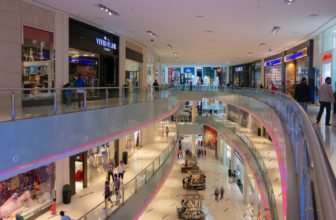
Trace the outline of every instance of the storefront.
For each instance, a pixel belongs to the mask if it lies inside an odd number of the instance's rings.
[[[140,53],[136,51],[126,47],[126,53],[125,80],[124,85],[128,86],[129,87],[135,87],[140,86],[141,78],[140,80],[141,73],[141,69],[143,62],[143,54]]]
[[[229,71],[230,71],[229,79],[230,85],[248,87],[258,87],[259,84],[261,84],[261,70],[260,65],[261,65],[259,61],[254,62],[246,64],[242,64],[234,66],[231,66]]]
[[[142,145],[142,134],[141,130],[139,130],[126,136],[126,143],[123,149],[123,151],[127,151],[128,152],[128,156],[132,155],[136,150],[137,149],[139,149]]]
[[[69,82],[72,83],[80,73],[82,75],[88,87],[105,86],[118,86],[119,68],[119,37],[110,33],[78,21],[71,19],[69,21]]]
[[[15,219],[15,215],[16,213],[20,214],[26,218],[31,217],[41,212],[41,210],[48,208],[55,197],[55,164],[51,162],[51,164],[43,166],[21,174],[0,182],[0,219]]]
[[[284,82],[283,78],[285,69],[284,70],[283,58],[283,54],[279,54],[265,59],[264,65],[265,71],[265,84],[264,82],[265,88],[271,88],[272,86],[272,82],[276,88],[281,91],[283,90],[284,86]]]
[[[316,41],[320,43],[316,45],[316,54],[315,52],[316,57],[314,65],[316,69],[315,74],[315,85],[317,89],[325,82],[325,77],[331,77],[332,81],[332,87],[334,92],[336,89],[336,24],[329,29],[317,36]]]
[[[285,91],[287,95],[294,96],[295,86],[300,83],[302,78],[305,77],[310,87],[314,89],[314,83],[315,79],[313,68],[313,39],[300,45],[285,52],[284,58],[285,68]]]
[[[23,88],[29,89],[33,90],[23,92],[22,103],[23,106],[39,105],[44,104],[49,104],[53,102],[53,90],[55,83],[55,66],[54,33],[27,26],[23,26],[23,34],[22,57],[22,63],[23,69],[22,82]]]

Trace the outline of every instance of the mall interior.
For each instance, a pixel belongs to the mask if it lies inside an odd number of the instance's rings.
[[[64,219],[87,220],[117,219],[170,220],[182,219],[321,220],[335,219],[336,213],[336,0],[238,0],[234,1],[198,0],[189,1],[71,0],[0,0],[0,162],[0,220],[43,220]],[[316,117],[323,106],[327,108],[320,119]],[[328,88],[328,101],[322,96]]]

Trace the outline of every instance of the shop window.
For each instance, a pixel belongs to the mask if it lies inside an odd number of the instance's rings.
[[[40,209],[49,206],[53,198],[53,194],[55,181],[55,167],[54,163],[48,165],[29,171],[8,179],[0,182],[0,219],[15,219],[15,214],[19,212],[23,217],[29,217],[37,213]]]
[[[54,88],[55,78],[54,56],[53,33],[46,31],[40,30],[35,28],[24,26],[23,31],[22,59],[23,67],[23,87],[26,88],[32,89],[32,90],[24,92],[23,100],[26,100],[38,98],[43,98],[50,97],[52,92],[51,88]],[[42,88],[45,88],[45,90],[38,90]]]

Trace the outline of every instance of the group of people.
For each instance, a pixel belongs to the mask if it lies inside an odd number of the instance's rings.
[[[169,134],[169,127],[167,126],[164,127],[162,124],[160,131],[161,133],[161,137],[164,137],[165,134],[167,138]]]
[[[331,108],[332,103],[335,103],[335,98],[334,94],[332,90],[331,82],[331,78],[330,77],[326,77],[325,79],[325,83],[321,86],[318,92],[320,107],[316,120],[317,125],[318,124],[324,111],[325,108],[326,110],[326,114],[325,125],[327,126],[331,126],[330,122]],[[307,112],[308,107],[308,103],[311,99],[311,94],[309,86],[307,84],[307,78],[303,77],[300,84],[296,86],[295,91],[294,97],[297,102],[301,105],[303,109]]]
[[[218,201],[223,199],[224,197],[224,195],[225,191],[223,185],[219,190],[217,186],[214,191],[215,201],[219,202]],[[220,195],[220,199],[219,197]]]
[[[108,202],[110,202],[112,208],[113,204],[112,199],[111,200],[112,192],[110,186],[110,181],[112,176],[113,186],[114,191],[116,198],[116,204],[119,204],[121,196],[120,188],[121,184],[123,181],[125,170],[125,166],[122,160],[119,162],[119,166],[117,167],[118,173],[114,173],[114,169],[115,167],[112,161],[110,161],[107,168],[107,177],[105,183],[104,195],[105,207],[104,207],[106,210]]]

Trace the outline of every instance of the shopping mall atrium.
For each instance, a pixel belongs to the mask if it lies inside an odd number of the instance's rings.
[[[101,220],[105,219],[148,220],[204,219],[209,220],[333,220],[336,216],[336,0],[113,0],[0,0],[0,220]]]

